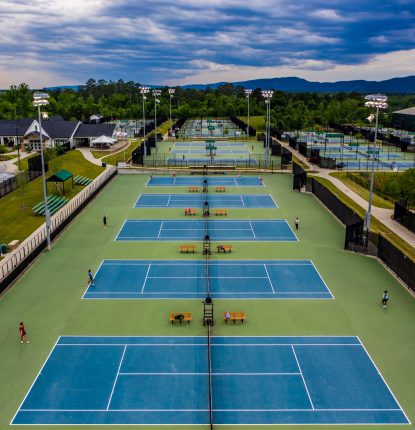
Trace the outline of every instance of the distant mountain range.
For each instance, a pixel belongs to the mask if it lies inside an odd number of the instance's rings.
[[[231,83],[236,86],[238,85],[246,88],[253,89],[259,88],[264,89],[272,89],[292,93],[308,92],[325,93],[351,92],[364,93],[385,93],[406,94],[415,93],[415,76],[406,76],[408,77],[394,78],[382,81],[372,81],[360,80],[329,82],[313,82],[297,77],[289,77],[262,79],[234,82]],[[185,89],[199,89],[203,90],[209,88],[214,89],[228,82],[218,82],[213,84],[187,85],[181,87]],[[71,86],[58,86],[45,88],[48,90],[65,89],[69,88],[76,91],[79,86],[75,85]],[[157,87],[155,84],[150,87]]]
[[[395,78],[382,81],[372,81],[360,80],[329,82],[312,82],[296,77],[290,77],[261,79],[238,82],[233,82],[233,85],[239,85],[251,89],[261,88],[262,89],[271,89],[294,93],[305,92],[331,93],[344,92],[371,93],[381,92],[382,93],[415,93],[415,76],[407,76],[409,77]],[[226,83],[225,81],[206,85],[185,85],[181,88],[205,89],[209,87],[213,89]]]

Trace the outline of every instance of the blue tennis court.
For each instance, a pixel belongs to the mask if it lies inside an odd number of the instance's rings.
[[[84,295],[85,299],[173,299],[204,298],[206,294],[206,263],[202,260],[158,260],[154,261],[136,260],[104,260],[100,266],[94,278],[94,285],[90,285]],[[279,260],[265,261],[261,260],[245,261],[211,261],[209,263],[209,273],[210,291],[213,298],[242,299],[329,299],[333,297],[313,263],[309,260]]]
[[[209,425],[209,382],[207,337],[88,337],[66,336],[59,338],[12,421],[12,424],[65,425]],[[221,337],[211,336],[212,388],[212,422],[217,425],[270,424],[309,424],[318,425],[353,424],[357,425],[410,424],[409,420],[358,337]],[[166,325],[170,323],[166,314]]]
[[[270,194],[265,195],[253,194],[216,194],[190,193],[188,194],[140,194],[135,204],[134,208],[157,207],[168,207],[177,208],[198,207],[202,208],[205,201],[208,201],[210,208],[277,208],[278,206],[273,198]]]
[[[204,220],[126,220],[116,238],[116,241],[180,241],[184,240],[197,241],[202,241],[206,233],[205,229],[206,225]],[[286,220],[208,220],[208,232],[211,240],[216,241],[221,240],[244,241],[273,241],[296,242],[298,240],[293,231]]]
[[[187,158],[183,159],[182,157],[174,158],[169,157],[166,161],[167,164],[182,166],[184,165],[191,166],[201,166],[205,165],[214,166],[235,166],[239,165],[248,166],[253,166],[258,165],[258,161],[252,157],[241,156],[240,158],[231,158],[225,157],[221,158],[215,157],[212,159],[209,157],[200,158],[200,157],[191,158]]]
[[[155,186],[202,186],[205,179],[208,179],[208,185],[213,187],[218,186],[264,186],[259,177],[249,176],[239,176],[241,177],[227,176],[214,177],[208,176],[195,176],[179,176],[175,177],[169,176],[154,176],[147,182],[146,186],[150,187]]]
[[[174,148],[176,147],[201,148],[201,147],[206,148],[207,144],[206,142],[198,141],[193,141],[191,142],[176,142],[174,146]],[[242,142],[230,142],[225,140],[221,141],[219,140],[214,142],[214,145],[219,148],[221,147],[225,147],[246,148],[246,144]]]
[[[176,148],[178,149],[172,149],[170,153],[172,154],[181,155],[185,154],[186,155],[193,155],[202,154],[209,155],[209,152],[203,149],[182,149]],[[250,154],[250,151],[246,149],[221,149],[219,148],[214,151],[216,155],[222,155],[220,154],[227,155],[225,154],[240,155],[246,155]]]

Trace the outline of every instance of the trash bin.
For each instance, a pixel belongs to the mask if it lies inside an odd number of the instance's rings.
[[[107,167],[107,163],[103,162],[102,163],[102,167]]]
[[[8,248],[7,244],[1,244],[0,246],[0,250],[1,254],[6,254],[8,250]]]

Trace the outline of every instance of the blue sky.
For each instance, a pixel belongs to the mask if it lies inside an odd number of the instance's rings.
[[[291,2],[279,0],[150,0],[146,1],[118,0],[0,0],[0,88],[25,82],[34,87],[83,83],[90,77],[97,79],[135,81],[144,84],[174,85],[291,76],[296,76],[315,81],[332,81],[358,79],[379,80],[415,74],[415,0],[354,0],[342,1],[298,0]]]

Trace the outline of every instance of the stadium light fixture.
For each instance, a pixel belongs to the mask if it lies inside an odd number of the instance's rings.
[[[157,137],[157,103],[161,102],[158,98],[161,94],[161,90],[157,89],[153,89],[152,92],[153,97],[154,95],[154,122],[155,126],[154,130],[155,142],[155,152],[156,158],[155,162],[157,167],[158,152]]]
[[[250,96],[252,93],[252,89],[246,89],[244,90],[247,100],[247,105],[248,117],[246,135],[247,133],[247,140],[249,139],[250,121]]]
[[[150,91],[150,87],[141,86],[139,90],[142,96],[143,114],[143,133],[144,151],[143,164],[145,167],[145,163],[147,152],[145,138],[146,134],[145,115],[145,107],[146,93],[147,95]]]
[[[269,166],[270,158],[269,150],[270,144],[270,101],[273,95],[273,91],[271,90],[262,90],[262,95],[265,99],[266,107],[266,132],[265,153],[265,164],[267,168]]]
[[[172,98],[175,93],[175,88],[169,88],[168,91],[170,98],[170,136],[172,136]]]
[[[42,92],[35,92],[33,95],[33,106],[37,107],[38,113],[39,133],[40,141],[41,163],[42,172],[43,192],[45,212],[45,223],[47,244],[47,248],[50,252],[51,248],[50,229],[51,225],[50,210],[48,206],[46,184],[45,168],[44,161],[43,138],[42,123],[41,106],[47,106],[49,103],[49,94]]]
[[[365,96],[365,106],[371,108],[376,108],[375,123],[375,129],[373,146],[372,151],[372,159],[371,172],[369,196],[368,207],[367,211],[365,215],[365,223],[364,227],[366,232],[366,242],[369,238],[369,233],[371,221],[371,214],[373,194],[374,176],[374,172],[375,160],[377,141],[378,125],[379,109],[386,109],[388,105],[387,104],[388,99],[386,95],[380,94],[376,94],[374,95],[369,95]]]

